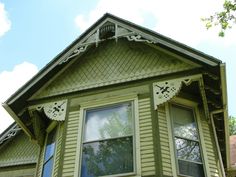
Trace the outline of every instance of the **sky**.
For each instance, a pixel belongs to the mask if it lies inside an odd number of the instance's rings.
[[[223,0],[178,0],[180,1],[169,0],[165,1],[161,0],[97,0],[90,1],[84,0],[42,0],[38,1],[34,0],[0,0],[0,102],[2,103],[21,86],[40,70],[44,66],[66,47],[91,25],[105,13],[108,12],[122,18],[155,31],[219,59],[226,63],[227,73],[227,79],[229,115],[236,116],[236,84],[234,84],[236,73],[236,26],[227,32],[224,38],[218,37],[219,28],[206,30],[204,24],[201,20],[202,17],[207,17],[222,8]],[[7,128],[13,121],[3,108],[0,106],[0,132]]]

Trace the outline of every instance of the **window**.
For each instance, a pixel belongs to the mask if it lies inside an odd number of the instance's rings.
[[[178,167],[178,173],[183,176],[204,177],[204,173],[203,164],[201,156],[201,150],[198,133],[197,124],[195,120],[194,111],[191,109],[175,105],[171,105],[171,113],[173,125],[174,142],[177,161]]]
[[[117,175],[121,176],[122,174],[133,173],[134,171],[134,148],[133,144],[134,140],[133,114],[133,106],[132,102],[127,102],[129,103],[124,103],[115,105],[111,105],[99,108],[89,109],[85,111],[84,129],[83,130],[82,154],[81,177],[93,177],[111,175]]]
[[[55,128],[49,133],[48,134],[45,147],[44,161],[43,166],[42,177],[50,177],[52,175],[53,167],[53,159],[55,148],[56,131],[56,128]]]

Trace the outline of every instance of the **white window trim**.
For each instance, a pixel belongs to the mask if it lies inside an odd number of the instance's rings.
[[[199,136],[199,143],[202,161],[204,172],[206,177],[210,177],[210,170],[207,155],[204,139],[203,133],[202,130],[203,130],[201,125],[199,109],[198,108],[198,103],[182,98],[178,97],[176,97],[172,99],[170,103],[166,103],[165,105],[167,116],[168,123],[170,128],[169,133],[170,131],[170,145],[172,149],[171,154],[172,169],[176,171],[173,171],[173,176],[176,177],[192,177],[190,176],[183,175],[179,173],[178,160],[176,156],[176,151],[174,139],[173,128],[173,120],[171,117],[170,110],[171,112],[171,104],[179,105],[179,106],[188,108],[193,110],[194,116],[194,118],[197,124],[197,128]]]
[[[56,129],[55,134],[55,147],[53,157],[53,161],[52,172],[51,176],[53,176],[54,172],[55,164],[55,158],[58,146],[57,148],[57,144],[60,126],[59,127],[55,127],[58,125],[56,121],[52,121],[46,129],[46,137],[44,141],[43,152],[42,165],[42,169],[40,171],[40,177],[42,177],[43,173],[44,165],[45,153],[47,141],[49,133],[53,131],[55,129]]]
[[[74,172],[74,176],[76,177],[80,177],[81,175],[81,168],[82,146],[83,140],[82,142],[84,124],[85,118],[85,111],[88,109],[99,107],[127,102],[132,102],[134,118],[133,117],[134,127],[134,135],[133,133],[134,139],[134,172],[122,174],[108,175],[102,177],[113,177],[124,176],[141,177],[141,161],[140,156],[141,158],[140,151],[140,146],[139,125],[138,104],[138,98],[137,94],[126,94],[128,95],[109,97],[101,100],[97,100],[86,102],[84,102],[80,103],[80,112],[79,127],[77,144],[75,161],[76,163]]]

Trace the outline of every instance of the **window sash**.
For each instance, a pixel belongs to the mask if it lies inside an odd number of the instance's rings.
[[[177,149],[176,143],[176,137],[175,140],[175,145],[176,151],[176,155],[178,159],[185,159],[180,157],[182,156],[179,156],[179,151],[182,151],[180,150],[185,149],[185,151],[183,151],[187,154],[182,154],[187,156],[188,157],[184,160],[187,160],[195,162],[202,162],[201,151],[200,145],[199,142],[189,140],[185,140],[187,141],[187,144],[189,141],[191,146],[193,141],[195,143],[194,147],[192,147],[190,146],[191,151],[189,152],[188,153],[188,149],[186,149],[188,146],[187,147],[188,143],[186,146],[180,147],[180,149]],[[195,158],[197,160],[191,160],[191,158],[188,158],[190,154],[191,156],[194,153],[195,147],[199,147],[197,148],[198,152],[196,152],[197,157],[196,155]],[[181,139],[182,138],[177,138],[177,139]]]
[[[197,122],[195,115],[195,112],[193,108],[191,108],[184,106],[176,104],[171,104],[170,106],[171,114],[172,130],[174,141],[175,154],[177,165],[177,167],[179,175],[186,176],[188,177],[188,175],[180,173],[179,165],[179,161],[182,161],[195,164],[202,165],[204,175],[205,173],[205,171],[203,166],[204,164],[202,160],[202,155],[199,133]],[[174,124],[173,109],[172,111],[173,107],[174,106],[180,109],[187,110],[191,111],[193,116],[194,123],[196,124],[197,138],[198,139],[194,139],[177,135],[176,135],[174,130],[175,126]],[[183,139],[188,141],[198,143],[200,156],[201,160],[201,162],[195,161],[190,160],[186,159],[179,158],[177,155],[177,149],[175,141],[175,138]]]
[[[131,122],[130,129],[131,127],[132,136],[134,133],[134,128],[135,130],[134,123],[134,106],[132,101],[128,101],[130,102],[124,102],[111,105],[106,105],[95,108],[89,108],[84,111],[83,129],[82,139],[83,143],[88,142],[94,141],[98,141],[107,139],[112,138],[122,137],[130,135],[130,133],[117,136],[110,135],[112,136],[110,137],[104,137],[106,138],[98,137],[97,139],[87,140],[86,140],[85,136],[86,138],[87,122],[86,124],[87,118],[87,116],[90,111],[92,112],[96,112],[96,111],[100,112],[100,111],[113,109],[121,107],[123,105],[129,105],[131,109]],[[130,119],[127,119],[127,123],[129,120]]]
[[[136,158],[135,139],[135,135],[134,137],[135,131],[135,119],[134,106],[134,102],[132,101],[125,101],[127,102],[116,103],[112,105],[107,105],[101,106],[96,108],[96,107],[85,109],[84,112],[82,130],[82,146],[81,151],[82,151],[83,151],[83,146],[90,143],[94,143],[103,141],[107,141],[112,140],[119,139],[127,137],[131,137],[132,139],[132,153],[133,159],[132,157],[133,165],[133,171],[129,172],[120,173],[109,175],[103,175],[103,177],[118,176],[124,176],[130,174],[134,174],[136,170],[136,165],[135,167],[136,160],[135,156]],[[86,141],[84,140],[85,128],[86,124],[85,123],[87,114],[86,113],[91,110],[93,109],[95,110],[99,110],[105,108],[111,108],[116,107],[123,104],[130,104],[131,108],[131,121],[132,121],[131,125],[132,130],[132,134],[123,135],[121,136],[117,136],[109,138],[101,138],[96,140]],[[82,161],[83,157],[82,156],[80,163],[80,176],[82,176]],[[83,153],[81,152],[81,153],[81,157]]]

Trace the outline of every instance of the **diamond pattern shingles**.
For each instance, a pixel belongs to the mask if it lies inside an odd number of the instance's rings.
[[[1,148],[0,159],[0,167],[8,166],[19,165],[35,163],[37,162],[39,151],[39,147],[35,144],[31,143],[28,137],[22,132],[21,132],[17,135],[9,142],[3,147]]]
[[[68,68],[45,88],[37,93],[34,97],[39,98],[65,93],[81,90],[89,88],[93,88],[116,83],[120,83],[128,81],[160,75],[174,72],[181,71],[193,68],[194,67],[181,61],[157,50],[143,43],[133,42],[129,42],[125,40],[118,40],[118,43],[113,40],[102,43],[97,47],[92,48],[79,59],[72,65]]]

